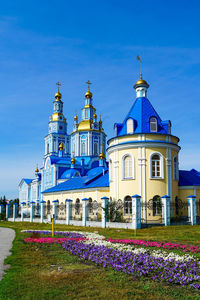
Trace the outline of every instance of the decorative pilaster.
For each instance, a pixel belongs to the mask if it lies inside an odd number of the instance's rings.
[[[33,201],[29,203],[31,204],[30,208],[30,222],[33,222],[34,212],[34,206],[35,202]]]
[[[66,199],[66,225],[70,225],[70,218],[72,214],[72,200],[70,199]]]
[[[84,198],[83,200],[82,198],[82,226],[86,226],[87,222],[87,215],[88,209],[87,211],[88,198]]]
[[[161,197],[162,205],[162,216],[163,224],[166,226],[170,225],[170,197],[167,195],[163,195],[165,196]]]
[[[106,211],[108,208],[108,204],[109,198],[107,197],[103,197],[101,198],[102,202],[102,228],[106,228],[106,222],[107,220],[106,215]]]
[[[132,196],[132,229],[140,229],[141,227],[141,196],[137,195],[133,195],[135,196]]]
[[[40,203],[41,213],[41,223],[45,222],[44,221],[44,203],[47,203],[45,201],[41,201]]]
[[[188,216],[190,220],[191,224],[192,225],[196,225],[196,196],[192,195],[191,195],[187,197],[188,201]]]

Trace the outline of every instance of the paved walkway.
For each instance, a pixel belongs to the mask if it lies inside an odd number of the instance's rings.
[[[15,231],[11,229],[7,228],[0,227],[0,281],[2,278],[4,273],[3,270],[5,270],[6,266],[4,264],[4,260],[7,256],[11,255],[10,254],[9,250],[11,249],[13,240],[15,236]]]

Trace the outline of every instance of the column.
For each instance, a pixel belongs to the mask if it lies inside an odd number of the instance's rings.
[[[165,196],[161,197],[162,205],[162,216],[163,224],[166,226],[170,225],[170,197],[167,195],[163,195]]]
[[[53,202],[53,211],[54,219],[54,223],[56,221],[57,213],[57,208],[58,200],[51,201]]]
[[[6,204],[6,220],[7,222],[10,214],[10,204]]]
[[[30,211],[30,222],[33,222],[34,212],[34,206],[35,202],[33,201],[29,203],[31,204]]]
[[[196,225],[196,196],[192,195],[191,195],[187,197],[188,201],[188,216],[190,220],[191,224],[192,225]]]
[[[82,198],[82,226],[86,226],[87,220],[87,208],[88,198],[84,198],[83,200]]]
[[[41,201],[40,203],[41,215],[41,223],[45,222],[44,221],[44,203],[47,203],[45,201]]]
[[[102,202],[102,228],[106,228],[107,216],[108,211],[107,213],[109,198],[107,197],[103,197],[101,198]]]
[[[70,218],[72,214],[72,200],[70,199],[66,199],[66,225],[70,225]]]
[[[133,195],[135,196],[132,196],[132,229],[140,229],[141,227],[141,196],[137,195]]]
[[[17,206],[18,204],[17,203],[13,203],[13,221],[14,223],[17,217]]]

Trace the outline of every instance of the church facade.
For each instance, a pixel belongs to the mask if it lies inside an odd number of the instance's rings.
[[[34,179],[22,179],[19,186],[19,196],[20,202],[30,203],[32,201],[39,204],[41,200],[50,203],[56,200],[61,204],[67,199],[71,199],[75,203],[79,203],[84,198],[89,198],[91,202],[95,200],[101,203],[101,198],[105,196],[113,200],[121,199],[124,203],[124,213],[128,215],[131,211],[131,195],[139,194],[143,203],[147,203],[151,199],[156,202],[159,196],[169,195],[171,203],[178,203],[179,199],[186,201],[188,195],[194,195],[200,200],[200,173],[193,169],[189,171],[179,170],[179,138],[173,135],[171,131],[172,125],[170,120],[162,120],[150,102],[147,97],[148,84],[141,76],[134,86],[136,93],[136,99],[122,123],[114,123],[114,129],[115,135],[107,141],[106,149],[106,135],[103,129],[101,118],[98,122],[96,111],[93,105],[93,96],[90,90],[88,80],[88,90],[85,94],[85,102],[82,110],[80,123],[76,113],[74,120],[73,130],[71,134],[67,134],[67,123],[63,113],[63,105],[61,93],[58,88],[53,105],[53,113],[49,120],[49,129],[48,134],[45,138],[45,147],[44,164],[40,169],[36,168]],[[142,219],[156,218],[156,213],[153,209],[147,215],[146,210],[142,208]],[[108,161],[104,158],[107,151]]]

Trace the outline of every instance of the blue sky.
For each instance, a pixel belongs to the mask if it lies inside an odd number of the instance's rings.
[[[0,113],[0,196],[5,194],[9,198],[18,197],[18,183],[22,177],[33,178],[36,164],[42,165],[44,149],[44,137],[47,133],[49,116],[52,112],[52,103],[56,87],[55,83],[59,80],[62,84],[61,90],[64,103],[64,113],[68,122],[68,134],[72,129],[73,118],[76,108],[80,114],[80,109],[83,105],[86,88],[85,82],[89,79],[92,83],[91,88],[97,113],[102,115],[104,128],[109,138],[113,136],[113,123],[122,121],[135,99],[135,92],[133,86],[139,76],[139,66],[135,55],[141,55],[143,62],[143,75],[150,85],[148,93],[149,99],[163,120],[168,119],[172,121],[172,134],[179,136],[182,149],[180,155],[180,168],[185,169],[195,168],[200,170],[200,141],[199,137],[200,123],[200,41],[199,36],[200,26],[199,15],[200,5],[199,1],[155,1],[113,0],[73,1],[61,0],[23,1],[2,1],[0,15],[0,84],[1,90]]]

